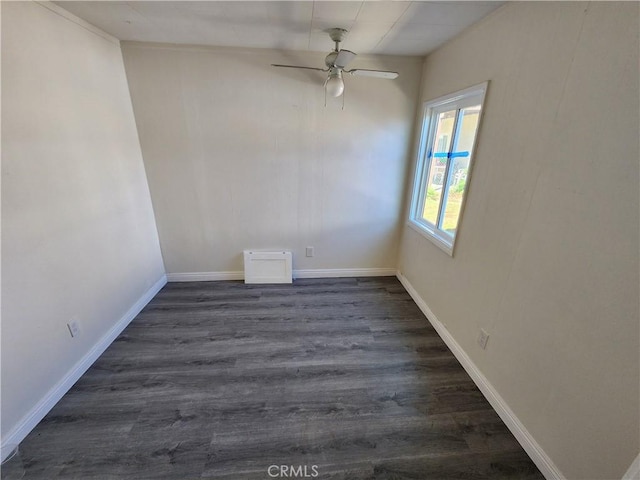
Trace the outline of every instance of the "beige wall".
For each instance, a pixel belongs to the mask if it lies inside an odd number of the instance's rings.
[[[504,7],[467,32],[430,55],[425,61],[422,99],[428,100],[490,79],[466,209],[459,232],[453,259],[412,229],[404,228],[399,268],[568,479],[619,479],[639,452],[639,242],[638,57],[639,5],[635,3],[515,3]],[[480,328],[486,328],[491,335],[485,352],[475,342]]]
[[[396,267],[403,195],[422,64],[416,57],[381,57],[357,58],[354,67],[396,69],[401,75],[394,81],[357,77],[346,77],[345,110],[341,111],[341,99],[328,98],[325,109],[322,84],[326,75],[321,72],[275,69],[271,63],[323,66],[324,54],[261,50],[159,46],[150,44],[123,43],[123,52],[167,273],[242,271],[242,249],[292,249],[295,269],[377,268]],[[315,246],[315,258],[305,258],[304,247]]]
[[[119,44],[101,36],[71,20],[39,4],[27,2],[2,2],[2,322],[1,329],[2,441],[70,371],[164,273],[145,174]],[[74,316],[81,322],[81,335],[72,340],[65,324]]]

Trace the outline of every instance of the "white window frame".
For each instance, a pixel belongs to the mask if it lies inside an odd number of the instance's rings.
[[[423,118],[414,179],[412,199],[409,214],[408,225],[428,239],[449,255],[453,256],[455,241],[461,225],[473,168],[476,148],[484,110],[484,101],[489,81],[423,103]],[[438,218],[435,225],[423,219],[421,210],[424,206],[430,162],[436,157],[427,158],[427,150],[433,142],[437,124],[437,117],[439,113],[453,109],[459,109],[480,103],[481,107],[470,159],[459,217],[455,236],[437,227]],[[450,171],[448,166],[443,184],[442,201],[443,203],[448,192]],[[454,131],[450,149],[454,147],[456,138],[459,132],[458,125],[454,123]],[[442,202],[438,217],[442,214]]]

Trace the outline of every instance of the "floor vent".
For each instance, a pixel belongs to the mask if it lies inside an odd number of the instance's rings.
[[[251,284],[290,283],[292,283],[292,253],[289,251],[262,251],[244,250],[244,271],[245,283]]]

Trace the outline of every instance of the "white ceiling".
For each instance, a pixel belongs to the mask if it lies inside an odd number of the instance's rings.
[[[60,6],[121,40],[186,44],[267,48],[293,50],[330,51],[333,45],[325,30],[332,27],[342,27],[350,32],[341,46],[361,54],[424,55],[430,52],[504,3],[495,1],[448,1],[442,2],[420,1],[368,1],[56,1]]]

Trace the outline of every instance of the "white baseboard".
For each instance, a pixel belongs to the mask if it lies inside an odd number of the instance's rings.
[[[621,480],[640,480],[640,452],[632,463],[627,471]]]
[[[6,448],[10,445],[17,445],[26,437],[97,359],[168,281],[164,274],[118,321],[93,347],[30,411],[15,427],[10,430],[0,444],[1,459],[3,460],[11,452]]]
[[[326,278],[349,277],[393,276],[396,275],[396,268],[354,268],[352,269],[305,269],[293,270],[293,278]],[[208,281],[235,280],[244,280],[244,272],[240,271],[224,271],[222,272],[200,272],[178,273],[170,273],[166,275],[169,282],[185,282]]]
[[[392,268],[354,268],[352,269],[305,269],[293,270],[293,278],[327,278],[350,277],[364,277],[387,276],[396,276],[396,269]]]
[[[558,468],[535,440],[501,396],[445,327],[437,318],[422,298],[407,279],[398,271],[397,277],[420,309],[455,356],[489,402],[546,479],[566,480],[564,476]]]
[[[239,280],[244,280],[244,271],[223,271],[221,272],[198,272],[176,273],[167,273],[167,282],[187,282],[210,281]]]

